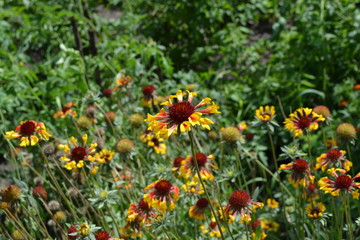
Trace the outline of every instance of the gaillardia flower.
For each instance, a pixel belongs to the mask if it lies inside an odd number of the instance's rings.
[[[326,153],[322,154],[316,159],[317,163],[315,167],[317,169],[321,168],[322,171],[325,171],[326,168],[342,168],[346,170],[347,171],[349,171],[352,166],[352,162],[346,159],[345,157],[346,151],[340,150],[336,148],[332,148]]]
[[[209,205],[209,201],[205,198],[199,198],[196,203],[196,204],[190,207],[189,212],[189,216],[196,219],[201,220],[203,220],[205,216],[205,212]]]
[[[272,220],[268,219],[263,219],[261,220],[260,221],[262,230],[263,229],[265,229],[269,231],[276,232],[278,231],[280,224]]]
[[[91,155],[95,152],[97,145],[96,143],[92,143],[88,148],[86,144],[88,139],[87,133],[82,136],[83,144],[78,146],[77,141],[74,137],[70,137],[70,142],[72,143],[73,147],[74,148],[70,148],[67,144],[60,144],[59,143],[58,148],[63,150],[66,154],[60,158],[62,159],[60,160],[67,162],[64,167],[69,170],[75,171],[76,172],[81,168],[84,166],[84,161],[88,160],[92,162],[96,159]]]
[[[214,217],[212,217],[210,223],[205,225],[201,225],[200,228],[204,234],[209,234],[211,238],[212,237],[216,237],[220,238],[221,236],[220,230],[218,225]],[[221,227],[222,232],[225,232],[225,228],[223,227]]]
[[[100,152],[95,154],[94,157],[99,164],[109,163],[112,159],[115,153],[112,151],[104,149],[103,148]]]
[[[150,206],[144,199],[141,199],[138,204],[131,203],[127,213],[127,221],[131,222],[135,220],[138,216],[142,220],[142,224],[149,224],[151,220],[155,218],[156,214],[155,209]]]
[[[56,118],[60,118],[58,117],[64,118],[69,115],[74,116],[72,117],[76,117],[77,115],[76,110],[75,112],[72,108],[77,105],[76,104],[72,102],[68,102],[70,103],[65,104],[62,109],[58,111],[55,113],[54,113],[53,117]]]
[[[192,181],[188,181],[183,185],[181,187],[184,191],[189,193],[192,194],[198,194],[200,195],[204,193],[204,190],[202,186],[199,182],[198,179],[193,179]]]
[[[309,218],[316,219],[321,217],[324,212],[325,212],[326,208],[324,204],[320,202],[318,203],[314,201],[313,201],[306,207],[306,211]]]
[[[278,208],[279,204],[279,202],[278,202],[274,199],[269,198],[269,200],[268,198],[266,202],[267,204],[270,208],[274,209]]]
[[[293,183],[298,183],[303,186],[306,186],[308,180],[311,180],[313,177],[310,173],[309,163],[306,160],[302,159],[296,159],[298,160],[294,160],[292,163],[286,164],[282,164],[279,169],[282,170],[288,170],[292,172],[290,179],[295,182]]]
[[[148,144],[148,146],[149,146],[153,147],[156,153],[159,154],[166,154],[166,144],[162,138],[158,138],[154,133],[148,130],[144,131],[146,132],[139,138],[144,142]]]
[[[340,192],[349,193],[351,193],[354,199],[358,199],[359,195],[358,191],[359,190],[355,189],[360,187],[360,183],[356,183],[354,180],[360,177],[360,173],[353,177],[349,175],[344,175],[346,174],[346,170],[342,169],[338,169],[332,168],[328,170],[328,174],[332,176],[333,181],[328,177],[324,177],[320,179],[318,183],[320,187],[320,190],[324,191],[325,193],[329,193],[333,196],[339,196]]]
[[[246,191],[240,190],[236,190],[230,195],[229,202],[225,207],[223,207],[225,215],[229,222],[230,223],[236,220],[236,217],[239,212],[240,216],[240,222],[244,222],[248,223],[252,220],[251,219],[250,215],[252,211],[259,207],[261,208],[265,205],[263,203],[257,202],[252,201],[250,196]],[[222,211],[219,212],[222,213]]]
[[[295,111],[295,112],[290,114],[288,118],[284,120],[285,128],[293,133],[294,137],[298,137],[302,136],[304,131],[306,130],[310,131],[317,130],[319,125],[318,122],[321,121],[325,121],[325,119],[323,116],[313,112],[311,108],[300,108]]]
[[[200,171],[200,175],[203,180],[208,180],[212,181],[214,178],[213,174],[211,172],[210,167],[216,169],[216,166],[211,163],[211,161],[215,159],[213,155],[208,155],[208,156],[202,153],[198,152],[199,153],[195,153],[196,162],[194,160],[192,156],[187,156],[185,160],[181,163],[182,165],[179,170],[180,172],[180,176],[186,179],[196,175],[196,166],[195,164],[197,163],[198,166]]]
[[[30,145],[33,146],[37,143],[38,143],[39,139],[48,140],[51,136],[46,130],[45,124],[41,122],[37,123],[38,122],[31,120],[27,120],[29,121],[24,121],[20,122],[20,125],[16,127],[15,131],[8,131],[5,133],[5,137],[10,140],[16,138],[20,138],[20,146],[25,147]]]
[[[273,106],[264,106],[266,107],[260,106],[259,109],[256,110],[255,113],[256,118],[260,121],[266,123],[270,121],[274,118],[275,114],[275,107]]]
[[[130,83],[131,83],[131,78],[132,77],[123,75],[117,79],[116,80],[116,85],[118,85],[114,87],[113,90],[114,91],[127,85]]]
[[[179,188],[173,185],[168,181],[164,179],[161,179],[147,186],[144,190],[147,191],[151,189],[155,190],[154,191],[150,193],[144,195],[144,198],[145,202],[149,204],[149,206],[156,208],[159,212],[164,212],[169,209],[169,210],[173,210],[176,206],[175,201],[178,201],[179,197]]]
[[[183,93],[180,89],[176,94],[170,96],[169,101],[162,103],[162,105],[166,105],[170,108],[167,112],[162,108],[159,113],[153,116],[149,114],[145,121],[149,122],[149,129],[153,131],[158,137],[167,138],[172,134],[178,132],[178,129],[182,133],[191,130],[191,126],[200,125],[202,129],[210,129],[209,125],[213,124],[213,121],[207,118],[204,118],[201,116],[211,114],[218,113],[219,106],[217,105],[209,98],[202,99],[200,103],[194,106],[192,103],[193,98],[198,95],[196,93],[187,91],[187,93]],[[208,104],[210,104],[205,109],[199,110],[198,109]],[[187,101],[182,100],[188,93]],[[177,99],[177,103],[173,102],[173,99]]]
[[[97,232],[95,235],[95,239],[98,240],[110,240],[111,238],[110,234],[108,232],[104,231],[99,231],[101,232]]]

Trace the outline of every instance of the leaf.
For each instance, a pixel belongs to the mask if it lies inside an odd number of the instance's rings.
[[[325,93],[321,91],[314,89],[307,89],[303,91],[298,95],[298,97],[308,94],[313,94],[317,95],[323,99],[325,99]]]

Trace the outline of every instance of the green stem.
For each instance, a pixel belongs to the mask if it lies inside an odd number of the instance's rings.
[[[236,160],[239,166],[241,174],[240,175],[242,176],[242,180],[243,184],[242,187],[245,187],[247,192],[250,193],[248,187],[248,185],[246,183],[245,175],[243,171],[242,165],[238,151],[235,147],[234,149],[234,153],[236,158]],[[240,187],[241,185],[241,180],[240,182]],[[240,176],[239,179],[240,181]]]
[[[211,211],[214,216],[221,235],[221,239],[225,240],[221,227],[220,222],[216,213],[214,209],[214,207],[208,193],[206,189],[206,187],[201,177],[200,172],[199,166],[198,166],[196,157],[195,152],[194,145],[194,141],[193,136],[190,131],[188,132],[189,136],[192,153],[193,161],[195,163],[197,175],[205,193],[207,199],[210,204]]]
[[[345,217],[347,222],[348,228],[349,238],[350,240],[354,240],[353,232],[352,228],[353,229],[351,218],[350,206],[349,195],[350,194],[343,194],[342,199],[343,197],[343,204],[345,207]]]

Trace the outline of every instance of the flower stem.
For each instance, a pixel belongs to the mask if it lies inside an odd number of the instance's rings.
[[[354,240],[353,232],[352,228],[353,229],[351,218],[350,207],[349,194],[345,195],[344,193],[342,197],[343,198],[343,202],[345,209],[345,217],[347,222],[348,228],[349,238],[350,240]]]
[[[247,192],[249,193],[248,185],[246,183],[245,175],[243,171],[242,165],[239,154],[238,150],[235,147],[234,150],[234,154],[236,158],[236,160],[239,166],[241,174],[240,174],[242,177],[242,182],[241,180],[240,185],[241,187],[241,182],[243,183],[242,188],[244,188],[245,187]]]
[[[214,209],[214,207],[210,198],[207,189],[206,191],[206,187],[201,177],[200,172],[199,166],[198,166],[196,157],[195,153],[194,144],[194,140],[193,136],[190,131],[188,133],[190,141],[191,148],[193,160],[195,164],[196,168],[197,175],[205,193],[207,199],[210,204],[211,211],[214,216],[221,235],[221,239],[225,240],[221,227],[220,222],[216,213]]]

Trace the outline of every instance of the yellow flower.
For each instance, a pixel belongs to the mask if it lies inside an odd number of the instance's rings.
[[[316,203],[314,200],[313,202],[309,204],[306,208],[306,211],[309,218],[314,218],[312,219],[320,218],[325,211],[326,209],[324,204],[322,203]]]
[[[150,123],[148,129],[153,131],[157,137],[163,138],[167,138],[174,133],[178,133],[178,129],[182,133],[190,131],[192,127],[196,125],[200,125],[202,129],[206,129],[210,130],[210,125],[214,123],[210,119],[201,117],[204,115],[219,113],[219,106],[217,105],[209,98],[202,99],[200,103],[194,106],[192,103],[193,98],[198,95],[196,93],[187,91],[187,93],[183,93],[180,89],[176,94],[170,96],[169,101],[162,103],[162,105],[166,105],[169,109],[168,112],[162,108],[159,113],[153,116],[149,114],[145,120]],[[199,110],[198,109],[206,105],[208,105],[205,109]],[[188,101],[184,101],[184,96],[188,95],[186,100]],[[172,103],[175,98],[177,101],[176,103]]]
[[[271,198],[267,199],[267,205],[271,208],[273,209],[278,208],[279,204],[279,202],[278,202],[274,199],[269,199]]]
[[[265,108],[262,106],[260,106],[255,112],[256,118],[262,122],[266,122],[264,123],[271,121],[275,115],[275,107],[273,106],[265,106]]]
[[[99,164],[102,164],[107,163],[111,161],[115,153],[112,151],[104,149],[103,148],[100,152],[95,154],[94,157]]]
[[[72,115],[70,116],[76,117],[77,115],[76,110],[75,112],[72,108],[77,105],[76,104],[72,102],[68,102],[70,103],[65,104],[63,108],[55,113],[54,113],[53,117],[55,118],[62,117],[60,118],[64,118],[68,115]]]
[[[279,224],[276,222],[269,219],[262,219],[264,220],[260,220],[261,224],[261,228],[264,229],[268,230],[269,231],[277,232],[279,228]]]
[[[288,118],[284,120],[285,128],[293,133],[294,137],[298,137],[302,136],[304,131],[306,130],[310,131],[317,130],[319,125],[318,122],[321,121],[325,121],[325,119],[323,116],[313,112],[311,108],[300,108],[295,111],[295,112],[290,114]]]
[[[80,224],[80,229],[79,227],[78,233],[83,236],[85,236],[89,235],[90,231],[90,226],[88,224],[84,223]]]

